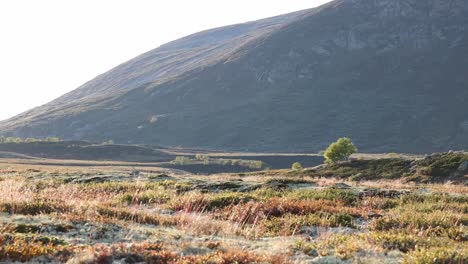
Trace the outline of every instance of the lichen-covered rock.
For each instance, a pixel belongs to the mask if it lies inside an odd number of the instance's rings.
[[[468,160],[463,162],[462,162],[458,168],[457,170],[460,172],[464,173],[468,173]]]

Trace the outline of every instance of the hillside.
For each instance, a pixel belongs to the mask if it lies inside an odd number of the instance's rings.
[[[39,158],[71,160],[98,160],[103,161],[107,160],[122,161],[138,161],[143,162],[151,161],[155,162],[172,160],[175,156],[160,150],[142,146],[94,144],[80,141],[71,141],[69,142],[44,142],[22,143],[8,143],[0,144],[0,158],[13,157],[22,157],[34,159]]]
[[[462,0],[379,0],[375,1],[355,0],[337,0],[318,8],[258,21],[205,31],[164,45],[117,67],[52,102],[0,123],[0,134],[28,137],[58,136],[65,139],[112,140],[121,143],[148,143],[169,146],[195,147],[212,149],[262,151],[318,151],[340,136],[350,136],[364,152],[383,152],[388,151],[421,153],[468,148],[468,115],[468,76],[465,71],[468,59],[468,1]]]

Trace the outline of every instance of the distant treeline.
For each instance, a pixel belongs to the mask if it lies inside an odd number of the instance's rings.
[[[220,159],[212,158],[207,155],[200,154],[196,154],[195,159],[192,159],[186,156],[177,156],[171,163],[178,165],[192,165],[201,163],[205,165],[218,165],[229,166],[227,165],[246,167],[252,169],[258,170],[264,168],[266,168],[266,164],[261,161],[257,160],[252,160],[230,159]]]
[[[30,138],[10,137],[6,137],[0,136],[0,144],[5,143],[24,143],[43,142],[60,142],[61,140],[60,138],[56,137],[49,137],[41,139],[34,138]]]

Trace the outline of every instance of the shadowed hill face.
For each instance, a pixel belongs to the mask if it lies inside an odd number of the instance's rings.
[[[318,151],[341,135],[351,137],[362,151],[387,151],[428,152],[468,147],[468,88],[468,76],[464,70],[468,62],[468,17],[468,2],[461,0],[448,1],[386,0],[371,1],[357,0],[342,0],[332,2],[319,8],[256,22],[206,31],[172,42],[122,65],[49,104],[26,113],[0,124],[0,131],[23,136],[39,136],[53,135],[73,139],[112,140],[127,143],[148,143],[235,150],[292,151]]]
[[[32,120],[36,123],[52,117],[58,118],[71,113],[80,113],[102,107],[111,100],[131,90],[150,83],[163,83],[176,78],[181,74],[202,68],[222,60],[228,55],[252,39],[268,33],[300,17],[308,11],[307,10],[256,21],[203,31],[166,44],[160,47],[150,51],[122,64],[86,83],[72,91],[43,106],[32,109],[10,120],[10,125],[16,121],[23,123]]]
[[[67,142],[44,142],[22,143],[10,143],[0,144],[0,157],[7,158],[21,158],[32,159],[43,158],[69,160],[97,160],[120,161],[150,161],[154,162],[169,161],[175,158],[174,156],[165,152],[160,150],[142,146],[120,145],[101,145],[78,141],[71,141]]]
[[[126,62],[86,83],[75,90],[55,100],[42,109],[49,109],[53,106],[79,105],[72,100],[81,100],[99,102],[99,99],[116,97],[122,92],[128,91],[144,84],[157,81],[161,83],[170,80],[183,73],[208,65],[221,60],[233,51],[252,39],[261,35],[266,34],[298,18],[308,11],[301,11],[293,13],[261,20],[203,31],[168,43]]]

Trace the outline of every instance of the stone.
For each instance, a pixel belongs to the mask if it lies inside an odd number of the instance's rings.
[[[466,173],[467,171],[468,173],[468,161],[463,161],[465,162],[462,162],[459,166],[457,170],[460,172]]]
[[[429,190],[425,188],[420,188],[416,190],[415,193],[421,194],[425,194],[429,193]]]
[[[253,191],[262,187],[262,185],[260,184],[255,184],[251,185],[248,185],[240,187],[237,191],[240,192],[248,192]]]
[[[334,264],[349,263],[353,263],[351,262],[342,260],[339,258],[335,256],[324,256],[322,257],[317,257],[312,260],[311,263],[328,264],[332,263]]]
[[[338,182],[340,183],[336,183],[332,186],[335,188],[342,189],[349,189],[352,187],[349,185],[344,183]]]
[[[317,250],[315,249],[313,249],[309,251],[308,250],[307,255],[311,256],[316,257],[319,255]]]
[[[91,177],[85,178],[80,178],[72,180],[71,182],[74,183],[101,183],[109,181],[112,177],[113,176],[95,176]]]
[[[166,210],[161,210],[159,213],[162,215],[174,215],[175,213],[175,211],[168,209],[164,209]]]
[[[313,226],[303,226],[302,228],[301,226],[300,232],[301,234],[305,234],[313,238],[318,236],[318,231],[317,227]]]

